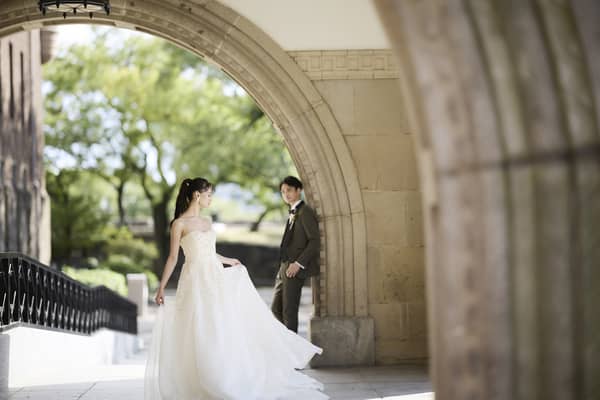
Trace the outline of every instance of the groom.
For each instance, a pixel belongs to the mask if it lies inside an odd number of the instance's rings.
[[[320,240],[316,212],[301,199],[303,186],[300,180],[292,176],[287,176],[280,184],[280,192],[285,203],[289,205],[289,216],[280,246],[280,264],[276,279],[274,296],[272,306],[272,311],[277,319],[281,321],[287,328],[297,333],[298,327],[298,313],[302,287],[306,278],[319,273],[319,254]]]

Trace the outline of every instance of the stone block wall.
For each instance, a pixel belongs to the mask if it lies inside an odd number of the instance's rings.
[[[427,348],[423,224],[418,172],[412,133],[409,131],[406,114],[402,113],[403,101],[398,80],[398,71],[388,50],[365,50],[361,51],[303,51],[289,53],[310,78],[331,109],[339,125],[356,167],[364,203],[367,231],[368,293],[360,294],[368,297],[368,312],[375,322],[375,363],[388,364],[427,359]]]

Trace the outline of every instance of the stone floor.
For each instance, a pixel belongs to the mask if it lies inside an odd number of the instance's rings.
[[[434,398],[427,372],[425,367],[416,365],[408,366],[383,366],[352,368],[337,368],[307,369],[302,372],[315,378],[324,384],[324,391],[334,400],[375,400],[379,399],[394,400],[430,400]],[[141,351],[133,357],[118,365],[108,365],[95,367],[74,376],[72,373],[59,379],[54,380],[52,385],[43,384],[9,388],[8,399],[13,400],[27,399],[38,400],[69,400],[73,399],[90,400],[143,400],[143,380],[145,357],[145,352]],[[310,288],[304,288],[301,305],[299,333],[306,337],[307,329],[307,322],[312,311]],[[153,318],[150,311],[149,317],[139,320],[140,339],[146,342],[150,341]],[[259,292],[265,301],[269,303],[272,295],[272,288],[259,288]]]
[[[414,366],[392,367],[339,368],[312,370],[306,370],[305,373],[321,381],[324,385],[324,392],[330,396],[332,400],[430,400],[434,399],[426,372],[423,368]],[[8,399],[13,400],[21,399],[42,400],[130,400],[143,399],[143,377],[138,370],[124,370],[122,376],[113,380],[100,380],[92,382],[83,382],[38,386],[30,386],[22,388],[10,388]],[[134,377],[128,376],[133,372]]]

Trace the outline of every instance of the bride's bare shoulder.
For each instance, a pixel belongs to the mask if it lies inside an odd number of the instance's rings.
[[[180,219],[182,218],[176,218],[178,219],[174,219],[171,225],[170,229],[172,232],[181,231],[185,225],[184,226],[184,222]]]

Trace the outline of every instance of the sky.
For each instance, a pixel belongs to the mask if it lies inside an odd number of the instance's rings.
[[[54,28],[57,32],[56,45],[57,43],[58,48],[66,48],[74,44],[81,44],[90,43],[94,35],[94,30],[97,30],[101,32],[109,31],[113,31],[113,34],[109,35],[109,44],[113,44],[116,45],[125,38],[132,36],[147,36],[149,35],[139,32],[130,30],[98,25],[82,24],[69,24],[65,25],[59,25]]]

